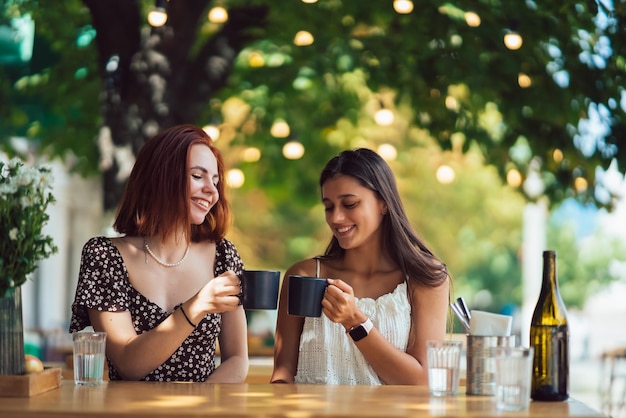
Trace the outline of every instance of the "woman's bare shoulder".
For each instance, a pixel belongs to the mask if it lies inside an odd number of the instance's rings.
[[[418,299],[427,300],[434,297],[448,297],[450,293],[450,278],[448,275],[440,284],[436,285],[428,285],[421,283],[417,283],[414,281],[409,281],[409,287],[411,291],[411,296],[414,300]]]
[[[316,258],[310,258],[308,259],[304,259],[297,262],[290,266],[287,270],[285,274],[287,276],[291,275],[314,276],[316,275]]]

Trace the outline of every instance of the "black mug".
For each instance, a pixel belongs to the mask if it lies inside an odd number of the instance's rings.
[[[322,312],[322,307],[321,302],[324,296],[324,293],[328,284],[326,278],[314,277],[308,276],[290,275],[288,278],[288,312],[290,315],[307,317],[320,317]]]
[[[244,309],[251,310],[272,310],[277,309],[279,287],[280,281],[280,272],[272,270],[244,270],[241,277],[242,291],[242,302]]]

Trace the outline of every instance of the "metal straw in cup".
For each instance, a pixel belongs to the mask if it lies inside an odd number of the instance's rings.
[[[462,309],[457,302],[454,302],[450,304],[450,305],[452,309],[456,315],[459,321],[465,329],[466,333],[470,333],[470,326],[468,318],[466,317],[462,311]]]

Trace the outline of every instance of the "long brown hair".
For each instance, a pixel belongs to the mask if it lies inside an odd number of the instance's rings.
[[[186,231],[186,241],[218,240],[224,237],[231,222],[231,209],[225,193],[225,168],[222,156],[207,133],[200,128],[192,125],[179,125],[164,130],[145,143],[139,152],[126,186],[113,226],[117,232],[130,236],[149,236],[161,234],[165,237],[178,230]],[[187,164],[190,147],[195,144],[203,144],[209,147],[217,161],[219,179],[217,186],[219,198],[201,225],[191,225],[190,214],[190,200],[188,184],[189,174]]]
[[[379,199],[383,200],[387,206],[387,214],[383,217],[382,226],[382,247],[389,257],[396,262],[406,277],[422,285],[434,287],[441,285],[449,277],[445,264],[440,261],[418,236],[409,221],[401,201],[393,172],[387,163],[374,151],[364,148],[343,151],[329,161],[320,176],[319,184],[320,189],[326,181],[340,174],[346,175],[354,178],[363,186],[373,191]],[[325,252],[325,257],[332,258],[342,257],[345,251],[339,244],[337,239],[333,236]]]

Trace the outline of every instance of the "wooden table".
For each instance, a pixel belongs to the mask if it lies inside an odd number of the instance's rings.
[[[218,417],[276,417],[299,418],[332,417],[418,417],[433,416],[483,418],[488,417],[543,417],[547,418],[578,417],[598,418],[604,415],[573,399],[557,403],[531,402],[530,409],[520,412],[501,412],[496,410],[493,397],[482,396],[466,396],[462,387],[462,394],[456,397],[440,398],[430,397],[426,386],[343,386],[321,385],[165,383],[127,382],[107,382],[97,387],[77,387],[70,381],[63,381],[60,388],[28,398],[0,398],[0,417],[146,417],[152,418],[201,416]]]

